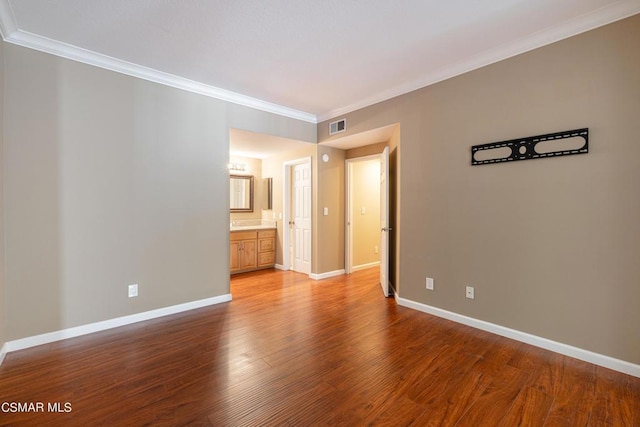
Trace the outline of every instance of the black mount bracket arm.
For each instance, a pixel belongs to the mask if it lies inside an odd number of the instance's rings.
[[[563,156],[588,153],[588,140],[589,133],[588,128],[579,129],[510,140],[471,146],[472,156],[471,165],[481,165],[549,157]]]

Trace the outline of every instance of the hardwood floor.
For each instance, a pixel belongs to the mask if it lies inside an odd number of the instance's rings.
[[[374,269],[316,282],[293,272],[261,271],[232,277],[233,302],[218,305],[8,354],[0,370],[0,402],[43,402],[44,412],[12,413],[0,412],[0,425],[164,425],[263,426],[278,425],[473,426],[640,426],[640,379],[619,373],[395,305],[395,300],[383,298]],[[48,403],[69,403],[71,412],[48,413]]]

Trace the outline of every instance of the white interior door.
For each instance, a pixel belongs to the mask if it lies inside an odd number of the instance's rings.
[[[351,224],[353,221],[353,160],[345,160],[346,182],[345,190],[346,192],[346,210],[345,214],[346,219],[345,224],[345,273],[350,275],[353,271],[353,228]]]
[[[294,165],[292,170],[293,180],[292,202],[293,218],[293,270],[299,272],[307,274],[311,274],[311,235],[312,231],[311,216],[312,205],[311,196],[311,165],[309,161],[304,163]]]
[[[386,146],[380,156],[380,222],[381,226],[380,241],[380,282],[384,296],[390,296],[389,289],[389,231],[392,231],[389,227],[389,148]]]

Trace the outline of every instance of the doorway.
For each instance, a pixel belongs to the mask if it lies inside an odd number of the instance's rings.
[[[345,186],[346,199],[345,244],[345,269],[348,274],[358,270],[378,265],[380,272],[380,283],[384,296],[392,296],[389,278],[389,234],[392,230],[389,219],[389,148],[385,146],[381,154],[345,160],[346,173]],[[364,218],[368,211],[370,217]]]
[[[345,253],[346,257],[345,268],[347,274],[363,269],[378,266],[380,262],[380,227],[380,188],[379,184],[380,170],[380,155],[371,155],[345,160],[346,178],[346,214],[345,229],[346,242]]]
[[[306,274],[311,274],[312,254],[312,178],[311,157],[285,162],[284,167],[284,205],[283,268]]]

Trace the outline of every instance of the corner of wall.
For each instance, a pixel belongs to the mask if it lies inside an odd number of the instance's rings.
[[[6,353],[6,312],[5,293],[4,270],[4,176],[4,84],[4,42],[0,40],[0,345],[2,345],[0,352],[0,365]]]

